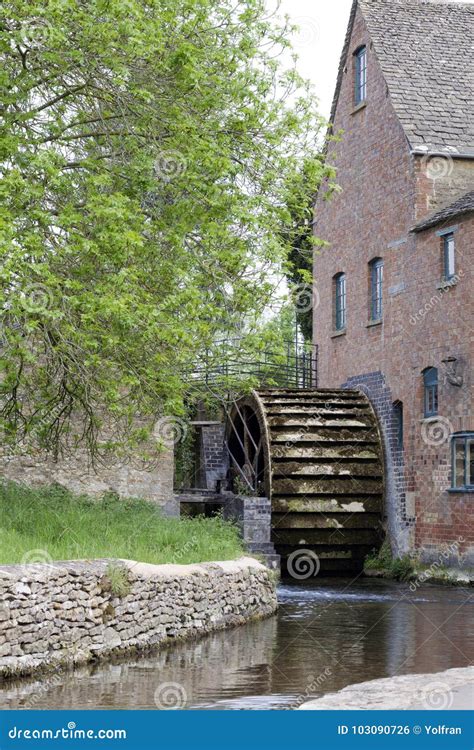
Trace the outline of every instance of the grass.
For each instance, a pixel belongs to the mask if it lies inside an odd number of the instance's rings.
[[[176,563],[183,564],[216,560],[235,559],[245,553],[236,527],[220,518],[164,518],[155,504],[139,499],[122,500],[113,495],[106,496],[99,500],[83,495],[75,495],[59,486],[31,490],[20,484],[6,482],[0,484],[0,563],[39,562],[59,560],[103,558],[123,558],[158,564],[163,563]]]
[[[393,578],[400,581],[407,581],[413,576],[415,569],[413,560],[407,555],[397,558],[393,558],[388,541],[385,541],[380,549],[375,553],[366,557],[364,567],[367,570],[377,570],[385,573],[387,577]]]

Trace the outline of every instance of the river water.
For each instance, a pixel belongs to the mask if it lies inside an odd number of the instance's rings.
[[[174,705],[191,709],[292,709],[307,700],[358,682],[400,674],[436,672],[455,667],[464,667],[474,662],[473,589],[423,585],[413,592],[408,584],[361,578],[355,581],[317,578],[312,581],[282,583],[279,588],[280,613],[270,619],[210,635],[187,644],[182,643],[152,655],[118,663],[89,666],[68,674],[55,673],[44,681],[25,681],[7,685],[0,689],[0,707],[5,708],[51,708],[74,709],[110,708],[154,709]]]

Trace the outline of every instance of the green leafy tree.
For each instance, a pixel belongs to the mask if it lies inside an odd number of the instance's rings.
[[[288,214],[282,227],[282,237],[289,247],[287,270],[286,274],[293,297],[297,322],[306,341],[311,344],[313,331],[313,298],[312,294],[313,276],[313,257],[317,247],[323,244],[316,236],[313,228],[314,222],[314,208],[317,190],[325,179],[326,197],[330,197],[336,186],[334,185],[335,171],[325,163],[324,154],[320,154],[315,157],[311,155],[305,159],[299,171],[291,175],[289,179],[287,198]]]
[[[147,433],[133,428],[136,413],[151,423],[161,413],[179,413],[190,381],[186,373],[218,336],[232,334],[241,320],[256,320],[273,295],[270,270],[285,264],[292,241],[280,228],[292,225],[286,202],[293,189],[295,207],[300,199],[291,184],[305,157],[314,153],[321,124],[312,104],[313,96],[294,70],[281,69],[279,52],[288,45],[286,24],[266,16],[264,0],[170,0],[164,5],[157,0],[5,0],[0,17],[0,75],[1,107],[0,140],[0,318],[1,330],[0,416],[4,441],[34,440],[48,449],[63,450],[82,440],[94,456],[102,423],[116,426],[113,444],[134,443]]]

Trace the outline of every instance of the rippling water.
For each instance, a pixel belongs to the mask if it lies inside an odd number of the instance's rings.
[[[279,614],[268,620],[217,633],[187,644],[183,643],[150,656],[118,663],[87,667],[66,675],[56,674],[47,682],[23,681],[0,688],[0,705],[4,708],[114,708],[155,709],[168,700],[186,708],[201,709],[293,709],[302,702],[357,682],[400,674],[432,672],[473,664],[474,659],[473,590],[423,585],[413,594],[408,585],[369,579],[350,580],[318,578],[311,582],[282,584],[279,589]]]

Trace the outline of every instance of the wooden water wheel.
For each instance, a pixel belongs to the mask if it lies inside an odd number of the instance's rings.
[[[226,433],[234,492],[269,496],[272,503],[272,540],[285,566],[288,556],[298,550],[309,550],[317,555],[322,571],[354,571],[360,569],[366,554],[380,545],[382,539],[383,473],[383,450],[376,417],[368,398],[359,391],[314,389],[270,389],[256,391],[234,403],[229,411]]]

